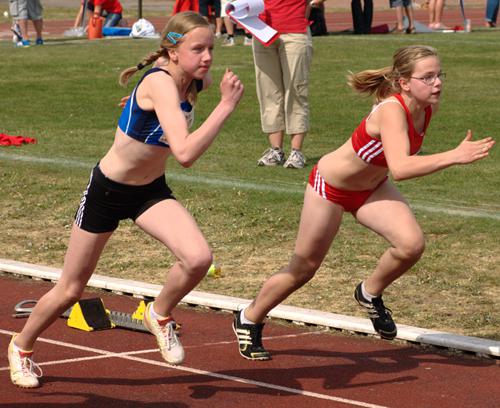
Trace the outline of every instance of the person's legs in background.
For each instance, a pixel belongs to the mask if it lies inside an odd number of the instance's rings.
[[[212,24],[213,20],[213,13],[215,13],[215,19],[213,28],[214,28],[215,37],[220,38],[222,34],[222,20],[220,16],[221,4],[220,0],[199,0],[199,13],[208,21]]]
[[[371,31],[371,27],[373,16],[373,0],[365,0],[362,7],[361,0],[351,0],[351,8],[353,23],[354,34],[369,34]]]
[[[308,98],[309,76],[313,50],[312,45],[312,38],[309,31],[305,34],[284,34],[281,36],[284,45],[280,50],[280,56],[283,75],[283,82],[285,91],[284,98],[286,133],[291,135],[291,149],[290,154],[283,167],[290,168],[304,168],[306,161],[302,149],[304,140],[309,129],[309,102]]]
[[[36,33],[36,45],[43,45],[44,42],[43,41],[42,33],[43,27],[43,19],[32,20]]]
[[[406,32],[407,34],[411,34],[415,33],[415,22],[413,8],[411,1],[412,0],[405,0],[407,1],[403,1],[403,4],[406,16],[408,20],[408,27],[406,28]]]
[[[442,30],[448,28],[442,22],[443,13],[444,5],[444,0],[429,0],[429,28],[436,30]]]
[[[221,0],[213,0],[213,12],[215,16],[215,37],[220,39],[222,35],[222,31],[223,21],[221,17]]]
[[[282,46],[282,39],[280,38],[270,45],[266,47],[257,41],[253,41],[253,51],[255,67],[257,97],[259,101],[262,131],[268,135],[269,143],[271,147],[265,151],[263,155],[258,161],[258,166],[271,166],[282,165],[285,161],[285,156],[283,150],[283,142],[285,127],[284,88],[282,70],[279,54]]]
[[[352,0],[351,3],[351,11],[352,15],[353,25],[354,34],[363,34],[364,32],[364,28],[363,11],[361,5],[361,0]]]
[[[33,23],[36,33],[36,45],[42,45],[43,43],[42,30],[43,32],[43,7],[40,0],[28,0],[28,17]]]
[[[234,34],[234,25],[230,18],[227,14],[226,11],[226,7],[229,0],[221,0],[221,10],[220,14],[224,24],[224,26],[226,30],[227,35],[222,45],[225,46],[233,46],[235,45]]]
[[[364,34],[369,34],[371,33],[371,29],[373,17],[373,0],[365,0],[364,3],[363,14],[364,30]]]
[[[15,34],[17,38],[16,46],[24,47],[28,47],[30,44],[28,30],[28,5],[27,0],[17,0],[9,2],[9,12],[13,19],[13,23],[12,30]]]
[[[403,33],[404,28],[403,13],[403,7],[402,0],[390,0],[390,7],[395,9],[396,17],[396,25],[393,31],[393,32],[398,33]]]
[[[498,0],[487,0],[486,7],[485,26],[491,28],[497,27],[496,26],[497,16],[498,14],[500,1]]]
[[[122,18],[122,15],[117,13],[108,13],[105,18],[105,21],[103,27],[114,27],[118,26]]]

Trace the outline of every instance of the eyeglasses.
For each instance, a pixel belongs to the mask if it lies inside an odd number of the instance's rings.
[[[446,79],[446,73],[442,72],[436,75],[427,75],[423,77],[409,77],[415,79],[422,81],[425,85],[431,86],[434,85],[437,79],[439,78],[441,82],[442,80]]]

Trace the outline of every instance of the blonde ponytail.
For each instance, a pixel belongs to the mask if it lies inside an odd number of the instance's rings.
[[[384,99],[399,89],[396,83],[391,66],[376,70],[367,70],[356,73],[349,72],[347,79],[347,82],[350,87],[357,92],[363,94],[374,95],[377,101]]]
[[[158,50],[150,54],[146,57],[138,64],[136,66],[130,67],[122,71],[119,78],[119,84],[125,87],[128,83],[130,77],[140,70],[149,65],[153,63],[162,56],[166,56],[166,50],[163,48],[159,48]]]
[[[349,72],[347,78],[347,82],[350,87],[361,94],[374,95],[377,103],[393,94],[401,91],[399,80],[401,78],[409,79],[413,74],[416,62],[420,59],[433,56],[438,57],[437,51],[432,47],[421,45],[413,45],[398,49],[393,56],[393,65],[375,70],[367,70],[356,73]]]

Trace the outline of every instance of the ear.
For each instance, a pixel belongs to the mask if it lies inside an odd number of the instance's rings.
[[[410,83],[409,85],[410,80],[402,77],[398,79],[398,82],[401,89],[408,92],[410,89]]]
[[[178,57],[177,53],[175,49],[168,49],[168,54],[169,60],[175,63],[179,62],[178,61]]]

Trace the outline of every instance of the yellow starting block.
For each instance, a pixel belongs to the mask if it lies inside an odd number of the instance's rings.
[[[110,319],[110,311],[105,309],[102,299],[98,298],[93,298],[91,299],[82,299],[73,306],[69,314],[67,324],[70,327],[86,331],[103,330],[112,328],[116,326]]]
[[[67,326],[89,332],[97,330],[103,330],[117,327],[127,329],[144,332],[150,332],[143,326],[143,321],[147,303],[152,300],[141,300],[133,314],[116,311],[111,311],[105,308],[104,304],[101,298],[92,298],[88,299],[82,299],[62,314],[62,317],[67,317]],[[32,309],[38,300],[26,300],[19,303],[15,306],[13,317],[19,318],[22,317],[28,317],[31,313]],[[177,323],[175,329],[179,335],[180,333],[181,325]],[[27,305],[33,305],[33,307],[27,307]]]
[[[141,300],[137,308],[133,314],[131,316],[130,323],[126,323],[129,324],[138,324],[145,330],[143,331],[148,331],[144,327],[142,323],[143,319],[144,319],[144,315],[147,304],[144,300]],[[179,334],[181,328],[180,324],[176,322],[175,331]],[[135,328],[131,328],[136,330],[138,330]],[[132,327],[127,327],[130,328]],[[138,329],[141,330],[143,329]]]
[[[142,321],[144,317],[144,313],[147,305],[145,301],[143,300],[141,300],[137,308],[133,314],[132,315],[132,319],[134,319]]]

